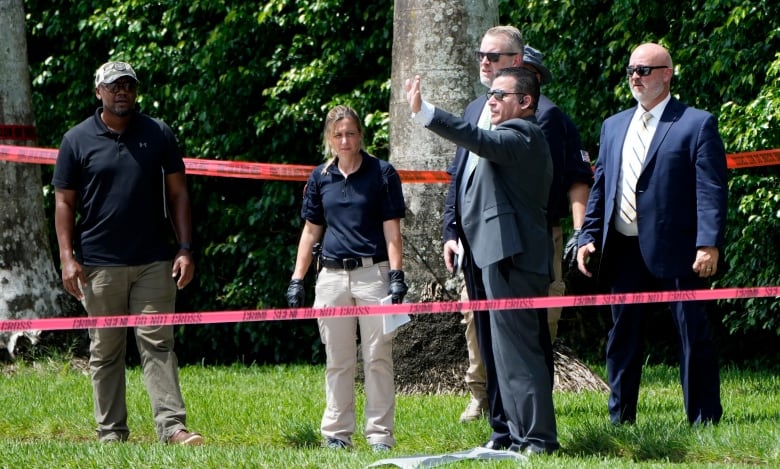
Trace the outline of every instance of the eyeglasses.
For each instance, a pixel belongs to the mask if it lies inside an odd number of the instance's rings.
[[[512,92],[508,92],[501,90],[495,89],[487,92],[486,94],[488,98],[494,97],[498,101],[503,101],[504,96],[509,95],[519,95],[524,96],[527,94],[523,93]]]
[[[478,62],[482,62],[482,61],[486,56],[489,62],[494,63],[498,62],[500,60],[500,56],[504,55],[507,56],[512,56],[519,55],[519,53],[511,52],[508,53],[504,52],[489,52],[475,51],[476,58]]]
[[[635,72],[640,76],[649,76],[654,69],[659,69],[670,68],[666,66],[653,66],[639,65],[637,66],[627,66],[625,70],[626,70],[627,76],[631,77]]]
[[[115,94],[119,92],[120,88],[126,92],[135,92],[137,88],[137,83],[133,81],[124,81],[122,82],[114,82],[109,84],[103,83],[100,85],[105,89],[112,94]]]

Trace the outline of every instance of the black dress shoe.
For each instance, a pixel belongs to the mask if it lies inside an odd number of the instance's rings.
[[[525,444],[523,445],[513,444],[509,447],[509,451],[511,451],[519,453],[529,457],[542,454],[552,454],[560,448],[558,447],[554,448],[542,447],[532,444]]]
[[[482,445],[482,447],[493,450],[504,450],[509,449],[512,444],[510,440],[496,439],[491,439]]]

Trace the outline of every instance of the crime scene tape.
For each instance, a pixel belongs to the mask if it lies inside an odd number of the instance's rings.
[[[451,313],[469,310],[496,310],[564,307],[585,307],[618,304],[659,303],[678,301],[700,301],[722,299],[738,299],[764,297],[775,297],[780,295],[780,286],[672,291],[549,297],[536,297],[456,302],[407,303],[388,305],[354,306],[338,306],[318,308],[294,308],[228,311],[167,313],[118,316],[80,317],[7,320],[0,321],[0,332],[28,330],[68,330],[90,328],[129,327],[191,324],[206,324],[307,319],[390,314],[424,314]]]
[[[727,154],[727,168],[743,168],[765,166],[780,164],[780,149],[774,149],[776,150],[771,150],[748,152],[733,154]]]
[[[281,164],[199,159],[195,158],[184,158],[187,174],[213,176],[289,181],[306,181],[314,166],[306,165]],[[57,150],[33,147],[0,145],[0,161],[41,164],[52,164],[56,162]],[[780,149],[775,149],[731,154],[726,155],[728,168],[733,169],[776,165],[780,164]],[[444,171],[420,170],[397,170],[403,183],[449,183],[451,177]]]
[[[213,160],[190,158],[184,158],[185,165],[187,174],[209,176],[286,181],[306,181],[316,166],[306,165],[262,163],[220,160]],[[20,146],[0,145],[0,161],[7,161],[21,163],[46,164],[56,164],[57,149],[52,149]],[[422,170],[397,170],[403,183],[450,183],[450,175],[444,171]]]

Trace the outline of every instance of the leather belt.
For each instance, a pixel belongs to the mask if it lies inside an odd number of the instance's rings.
[[[323,267],[335,269],[341,269],[350,271],[360,267],[368,267],[378,263],[389,260],[385,257],[383,258],[378,256],[337,259],[322,256],[320,262]]]

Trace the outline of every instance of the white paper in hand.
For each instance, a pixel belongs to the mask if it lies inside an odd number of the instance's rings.
[[[383,333],[386,335],[391,333],[401,326],[409,322],[410,322],[410,315],[403,313],[401,314],[386,314],[382,316],[383,322]],[[392,296],[383,297],[380,301],[380,305],[387,305],[392,304]]]

